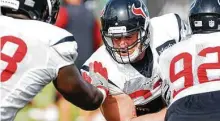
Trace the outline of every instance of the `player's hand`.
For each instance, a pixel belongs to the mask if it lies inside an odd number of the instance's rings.
[[[89,64],[89,72],[88,76],[87,73],[82,73],[83,78],[88,82],[95,86],[96,87],[100,89],[103,89],[105,92],[107,96],[109,91],[108,86],[108,73],[106,68],[102,66],[103,65],[99,62],[95,61],[94,62]]]

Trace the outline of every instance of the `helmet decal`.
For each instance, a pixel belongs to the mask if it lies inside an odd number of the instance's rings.
[[[17,0],[0,0],[0,7],[6,7],[11,8],[17,10],[19,7],[20,2]]]
[[[127,32],[126,26],[118,26],[114,27],[109,27],[108,32],[110,34],[119,33],[123,33]]]
[[[197,27],[202,27],[202,21],[194,21],[194,26]]]
[[[147,16],[142,8],[142,2],[140,6],[141,7],[136,8],[134,4],[132,6],[132,12],[134,15],[141,16],[144,18],[147,18]]]
[[[25,0],[24,4],[28,6],[33,8],[35,4],[35,1],[31,0]]]

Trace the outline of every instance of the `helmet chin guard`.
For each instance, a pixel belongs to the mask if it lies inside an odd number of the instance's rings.
[[[119,63],[125,64],[127,63],[131,63],[135,61],[145,50],[149,45],[150,40],[149,36],[149,32],[148,31],[138,30],[136,30],[140,33],[138,33],[138,37],[136,41],[130,45],[125,48],[118,48],[114,47],[113,42],[114,41],[113,39],[115,36],[120,37],[128,36],[134,32],[128,33],[124,33],[124,35],[118,36],[120,35],[115,35],[113,34],[112,36],[103,36],[104,43],[108,52],[109,52],[113,59]],[[128,52],[130,51],[134,51],[132,53]],[[124,53],[125,53],[125,55],[121,54]],[[102,34],[104,35],[104,33]]]
[[[147,47],[146,45],[145,48],[140,49],[139,47],[136,47],[133,53],[127,56],[123,56],[116,52],[115,53],[115,60],[120,63],[125,63],[123,64],[128,63],[134,62],[143,52],[144,52]]]

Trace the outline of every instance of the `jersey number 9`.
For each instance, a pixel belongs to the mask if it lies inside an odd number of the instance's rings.
[[[194,82],[194,77],[198,76],[198,83],[203,83],[211,81],[220,81],[220,77],[219,77],[215,79],[209,79],[208,77],[207,70],[209,70],[220,69],[220,46],[215,46],[217,47],[209,47],[202,50],[198,53],[198,56],[207,58],[208,53],[209,54],[215,54],[213,55],[217,56],[217,62],[213,63],[204,63],[199,65],[197,69],[198,70],[194,72],[198,72],[195,75],[193,74],[192,61],[193,58],[191,54],[187,52],[182,53],[178,55],[173,58],[170,64],[170,79],[171,83],[173,83],[179,79],[183,77],[184,79],[184,84],[183,88],[176,90],[174,90],[173,97],[174,97],[181,91],[189,87],[193,86]],[[183,63],[183,70],[178,72],[179,73],[175,73],[175,64],[182,59]]]

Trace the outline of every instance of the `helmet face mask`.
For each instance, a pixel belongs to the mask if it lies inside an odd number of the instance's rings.
[[[134,29],[134,30],[123,33],[118,33],[109,35],[109,34],[104,32],[102,33],[105,46],[108,51],[113,58],[115,60],[119,63],[130,63],[134,61],[148,46],[149,45],[148,43],[149,39],[147,39],[149,34],[148,35],[148,31],[146,31],[142,28],[137,28],[139,29]],[[127,40],[124,41],[131,41],[125,43],[131,43],[126,45],[128,46],[122,47],[119,46],[121,45],[117,45],[113,43],[119,43],[115,41],[120,41],[119,42],[123,40],[119,40],[121,39],[125,39]],[[133,37],[130,36],[135,36],[135,40]],[[125,38],[130,38],[132,39],[128,39]]]
[[[36,20],[37,20],[49,23],[55,23],[58,11],[59,11],[59,7],[60,3],[59,0],[1,0],[0,2],[1,6],[0,7],[2,14],[7,16],[9,14],[21,14],[26,16],[31,19]],[[7,4],[2,4],[4,3],[9,3]],[[15,3],[16,5],[16,6],[14,5]]]
[[[101,17],[102,29],[101,31],[103,40],[107,50],[109,52],[113,59],[119,63],[124,63],[122,64],[134,62],[145,50],[149,45],[149,33],[148,29],[149,25],[149,18],[148,11],[146,7],[142,2],[143,1],[135,0],[123,0],[119,1],[115,0],[110,0],[105,7],[103,11],[103,15]],[[119,47],[121,46],[114,44],[118,42],[115,41],[123,41],[118,39],[118,38],[123,39],[124,42],[125,40],[126,46]],[[132,40],[130,39],[125,39],[128,38],[133,38]],[[136,35],[135,39],[134,35]]]

